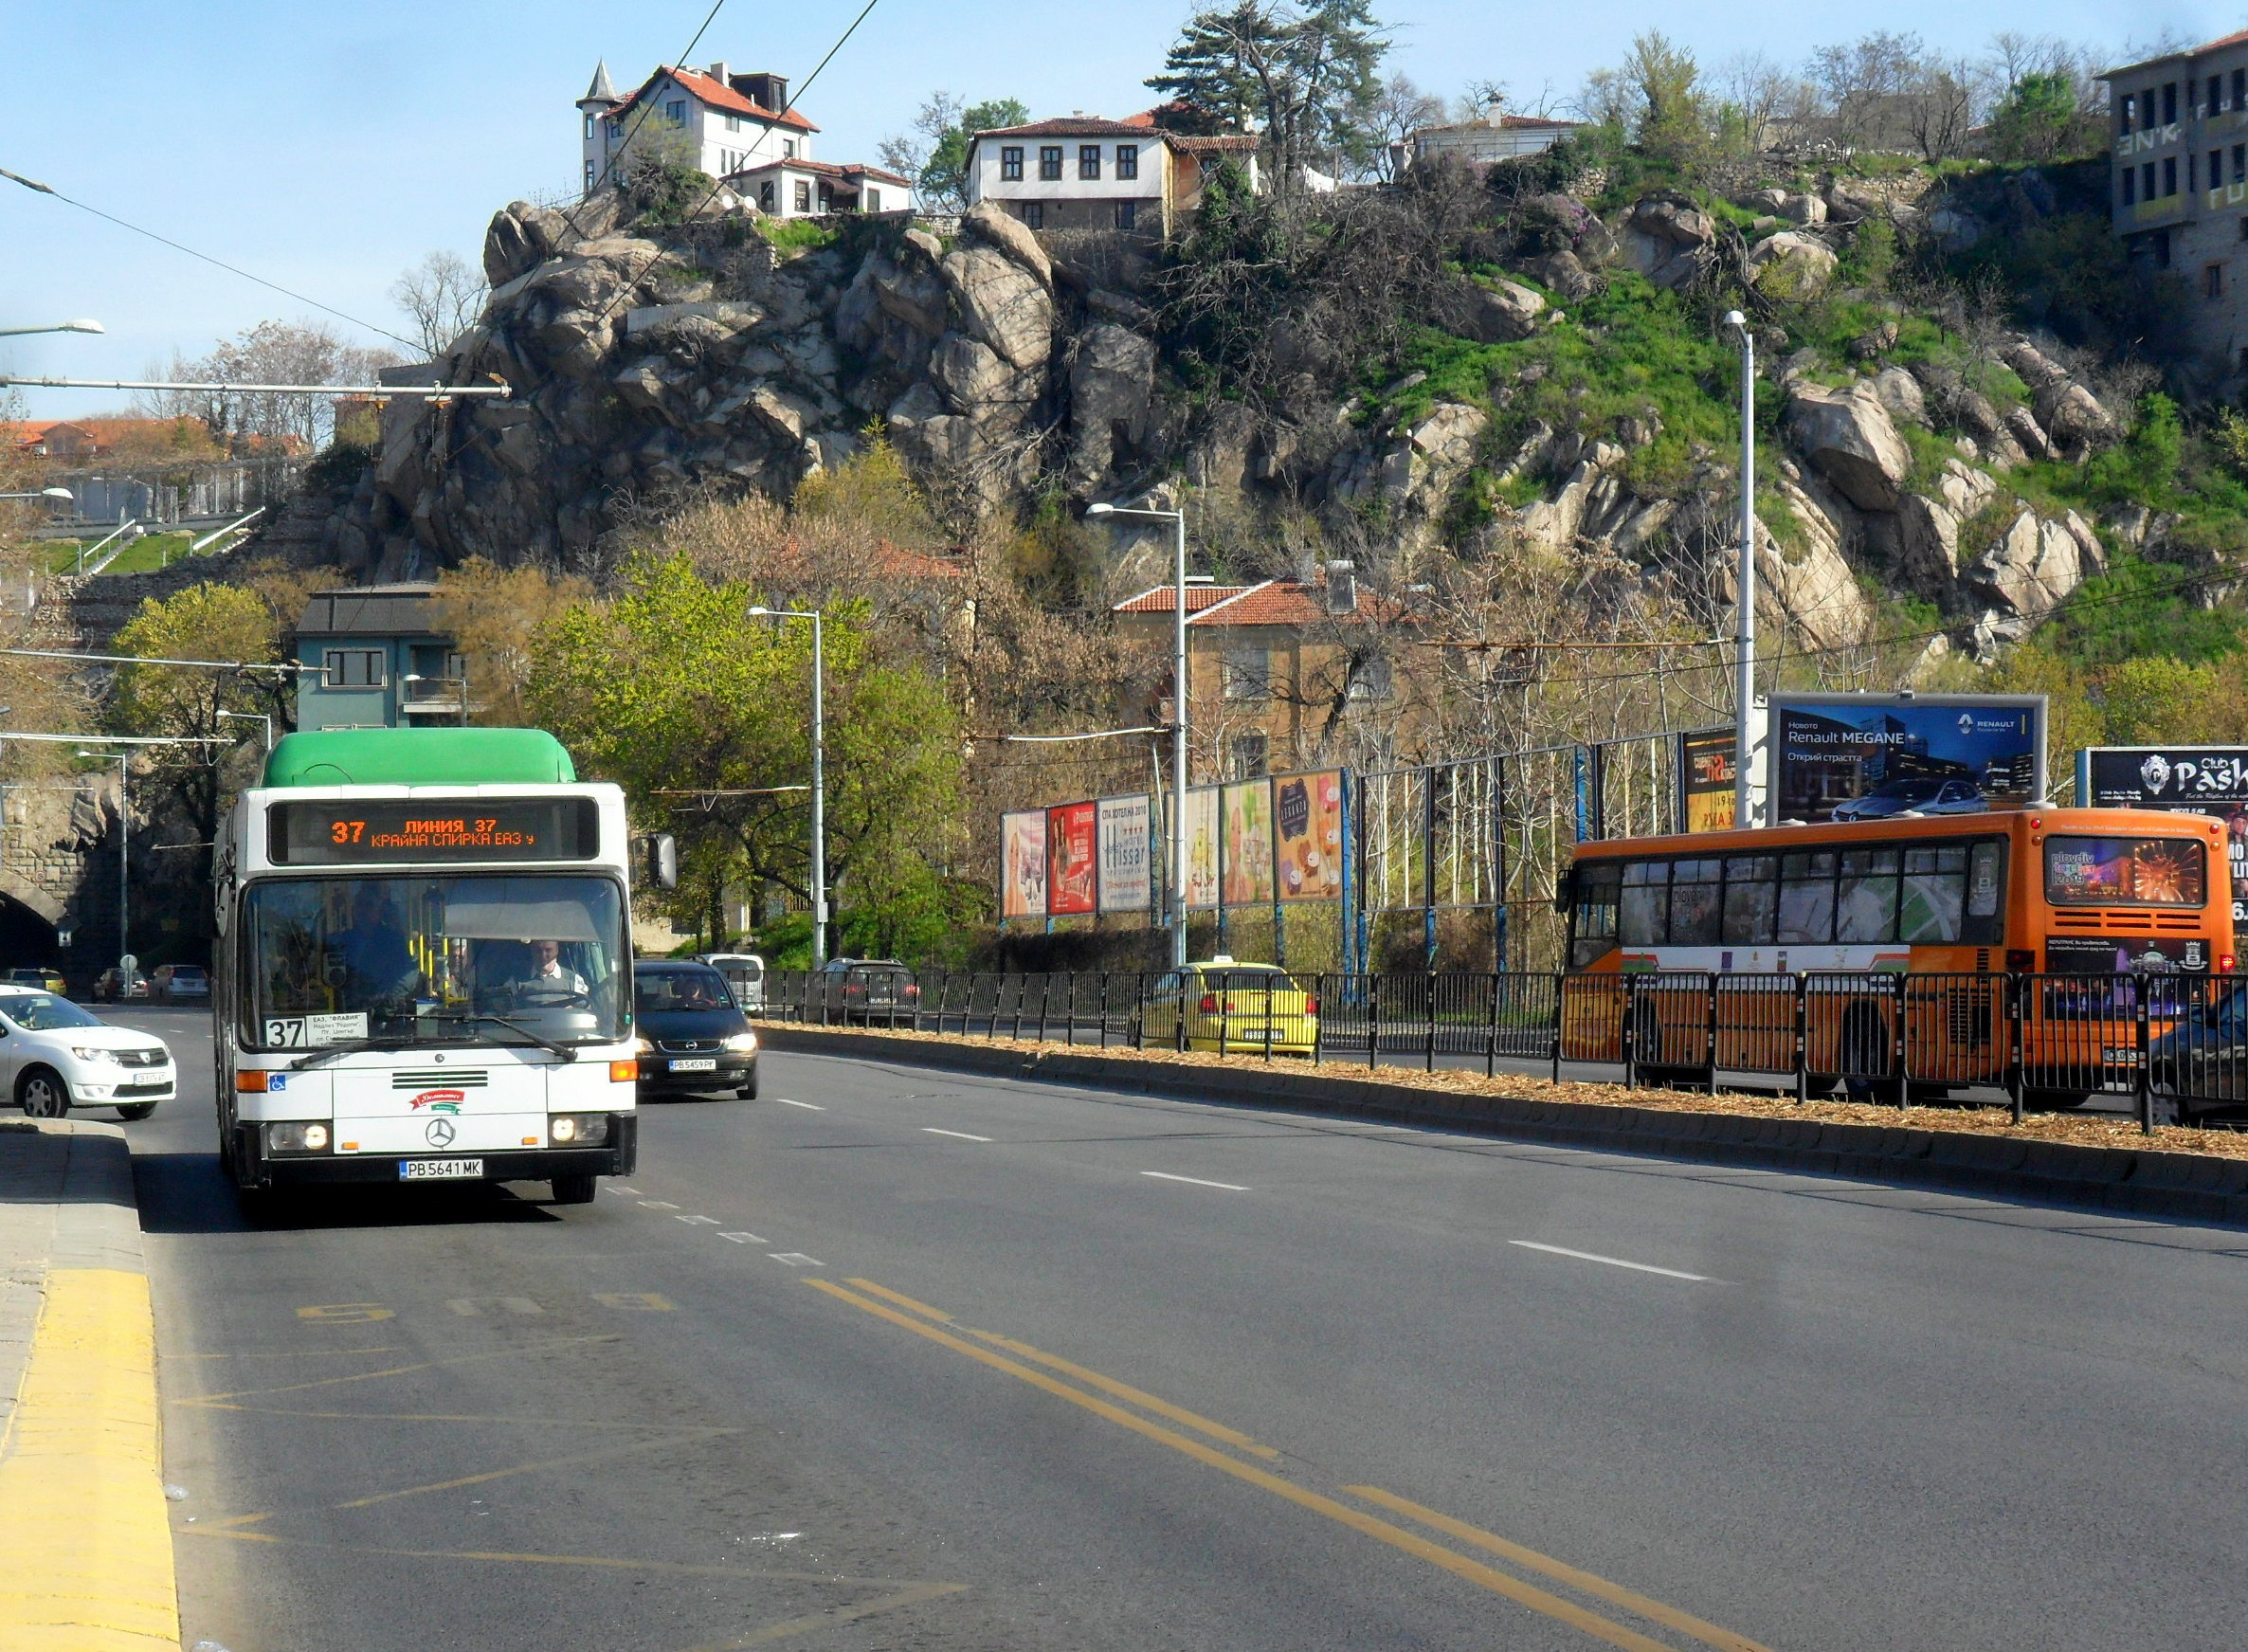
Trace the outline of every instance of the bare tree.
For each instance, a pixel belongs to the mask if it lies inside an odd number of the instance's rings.
[[[440,357],[480,314],[488,289],[483,280],[462,259],[448,250],[431,251],[417,264],[403,272],[392,285],[389,295],[408,318],[427,359]]]
[[[1738,123],[1743,142],[1750,154],[1759,154],[1772,147],[1783,132],[1811,117],[1818,108],[1818,92],[1814,86],[1761,51],[1737,53],[1719,66],[1713,78],[1717,97]]]
[[[1403,72],[1391,76],[1367,109],[1364,119],[1374,140],[1361,172],[1365,175],[1394,182],[1409,161],[1408,147],[1412,133],[1443,120],[1447,112],[1442,99],[1422,91]]]
[[[965,109],[964,100],[941,88],[932,93],[916,114],[907,132],[883,137],[878,145],[878,157],[885,168],[917,180],[934,150],[948,132],[959,125]]]
[[[226,384],[366,385],[381,368],[399,364],[396,354],[386,349],[347,345],[326,324],[269,319],[218,344],[207,357],[188,358],[175,353],[168,368],[151,368],[151,378]],[[136,399],[137,410],[154,417],[193,417],[204,423],[216,441],[241,454],[323,446],[333,433],[333,403],[320,396],[225,391],[150,391]]]
[[[1508,82],[1485,78],[1476,78],[1468,82],[1453,103],[1453,118],[1462,122],[1477,119],[1508,108],[1512,102]]]

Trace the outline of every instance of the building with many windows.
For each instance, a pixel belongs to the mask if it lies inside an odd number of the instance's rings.
[[[771,216],[789,218],[844,211],[901,211],[913,209],[911,180],[876,167],[821,161],[812,154],[817,127],[789,105],[789,80],[767,70],[735,74],[724,61],[698,71],[684,66],[660,67],[629,97],[617,94],[603,63],[577,106],[580,113],[583,186],[589,192],[611,173],[627,143],[644,133],[680,133],[691,151],[691,163]]]
[[[970,143],[968,202],[997,201],[1033,230],[1110,229],[1158,237],[1169,234],[1180,217],[1199,205],[1206,173],[1227,160],[1241,167],[1254,189],[1258,181],[1257,138],[1243,135],[1191,136],[1161,130],[1151,111],[1118,120],[1080,115],[976,133]]]
[[[2180,276],[2192,297],[2194,336],[2207,357],[2233,372],[2248,372],[2248,30],[2107,72],[2112,123],[2112,209],[2116,232],[2124,238],[2135,262]]]

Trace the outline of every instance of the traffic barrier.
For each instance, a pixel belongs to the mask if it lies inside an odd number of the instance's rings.
[[[2248,980],[2228,976],[1875,971],[1555,973],[1485,972],[1293,973],[1262,968],[1048,973],[912,971],[882,965],[878,981],[853,986],[849,969],[769,973],[765,1017],[778,1022],[994,1036],[1070,1046],[1194,1049],[1368,1067],[1479,1067],[1487,1076],[1533,1064],[1556,1080],[1574,1067],[1632,1088],[1789,1087],[1799,1102],[1836,1093],[1904,1106],[1977,1091],[2004,1094],[2018,1121],[2027,1110],[2129,1106],[2146,1132],[2159,1122],[2248,1122]]]

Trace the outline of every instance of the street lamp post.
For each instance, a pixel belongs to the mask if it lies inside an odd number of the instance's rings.
[[[75,496],[69,489],[59,487],[49,487],[34,491],[0,493],[0,499],[41,499],[68,502],[73,500]]]
[[[130,752],[114,754],[119,766],[119,808],[120,851],[118,894],[119,905],[119,976],[118,1002],[130,1001],[132,970],[124,961],[130,956],[129,936],[129,858],[130,814],[127,786]],[[113,754],[79,749],[78,755],[107,761]]]
[[[1740,542],[1737,578],[1735,758],[1735,826],[1744,828],[1752,825],[1751,768],[1753,749],[1755,614],[1754,412],[1754,342],[1741,311],[1730,311],[1723,319],[1738,336],[1741,344],[1740,487]]]
[[[1117,507],[1105,502],[1089,505],[1086,515],[1107,518],[1171,521],[1175,527],[1173,659],[1174,716],[1173,731],[1174,803],[1171,817],[1172,847],[1172,963],[1183,968],[1187,961],[1187,890],[1188,873],[1185,813],[1188,771],[1188,680],[1187,636],[1187,543],[1185,512]]]
[[[101,335],[106,331],[98,320],[81,318],[49,325],[0,328],[0,336],[15,336],[46,334],[69,333]]]
[[[826,962],[827,908],[825,854],[824,719],[824,635],[822,616],[818,611],[777,610],[758,605],[747,610],[752,617],[810,620],[813,633],[811,722],[812,769],[810,793],[811,814],[810,897],[814,920],[813,957],[815,970]]]

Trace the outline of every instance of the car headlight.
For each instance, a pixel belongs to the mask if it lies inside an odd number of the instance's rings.
[[[104,1048],[94,1048],[72,1046],[71,1053],[79,1059],[87,1062],[118,1064],[118,1056],[115,1051]]]
[[[753,1053],[757,1047],[757,1041],[754,1032],[745,1032],[727,1036],[723,1041],[723,1045],[728,1051]]]
[[[559,1114],[550,1117],[550,1139],[556,1145],[590,1146],[603,1144],[607,1140],[609,1120],[607,1114]]]

